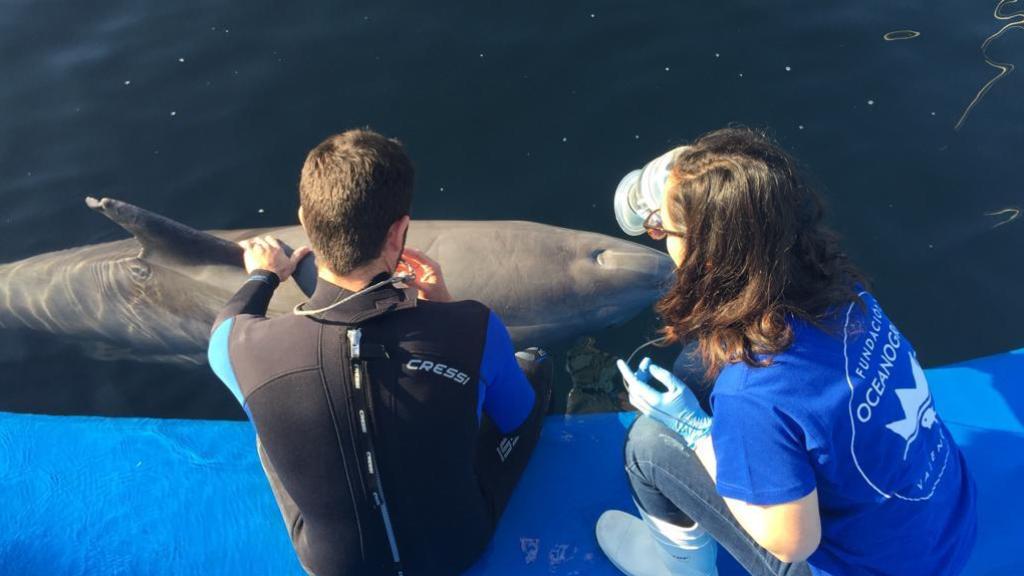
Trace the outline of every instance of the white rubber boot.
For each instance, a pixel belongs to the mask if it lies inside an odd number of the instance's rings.
[[[602,514],[596,526],[596,534],[599,545],[611,562],[621,571],[629,576],[717,576],[717,544],[703,529],[696,526],[684,529],[642,514],[644,520],[618,510],[609,510]]]

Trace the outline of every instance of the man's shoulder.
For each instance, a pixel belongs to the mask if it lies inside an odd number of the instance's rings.
[[[491,310],[484,304],[478,301],[472,300],[461,300],[449,302],[440,302],[421,300],[417,303],[416,309],[426,314],[433,315],[447,316],[453,319],[461,317],[472,318],[489,317]]]
[[[316,332],[316,326],[314,322],[309,322],[306,318],[290,314],[284,314],[270,317],[247,314],[240,314],[229,319],[235,324],[232,330],[232,340],[244,338],[254,343],[261,342],[268,338],[273,340],[284,337],[292,337],[299,334],[307,333],[312,334]]]
[[[319,358],[318,331],[316,323],[300,317],[289,314],[269,318],[260,316],[246,315],[239,315],[230,319],[233,324],[228,342],[232,363],[240,376],[244,372],[249,378],[259,379],[260,375],[295,370],[305,367],[316,367]]]
[[[458,339],[483,340],[488,329],[491,310],[485,305],[477,301],[469,300],[450,302],[419,301],[415,307],[392,315],[385,315],[382,326],[389,326],[400,334],[413,334],[430,339]]]

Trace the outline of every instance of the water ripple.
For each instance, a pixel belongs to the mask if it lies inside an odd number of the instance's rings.
[[[989,80],[977,93],[973,100],[968,104],[954,128],[957,132],[962,127],[971,111],[985,96],[994,84],[1010,73],[1015,69],[1015,65],[1011,63],[996,62],[989,57],[988,50],[991,43],[1012,29],[1024,29],[1024,11],[1010,13],[1003,10],[1011,5],[1017,4],[1020,0],[1000,0],[994,11],[994,18],[1005,23],[998,31],[988,37],[981,45],[981,51],[987,64],[999,70],[996,76]]]

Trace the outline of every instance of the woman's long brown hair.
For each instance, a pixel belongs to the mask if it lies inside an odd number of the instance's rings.
[[[675,284],[656,307],[664,322],[663,334],[669,342],[697,342],[709,382],[714,380],[726,364],[742,361],[752,366],[768,366],[773,355],[786,349],[793,341],[793,331],[786,317],[792,315],[820,325],[831,306],[858,300],[854,286],[866,282],[839,247],[837,237],[825,227],[822,201],[801,176],[793,159],[763,134],[746,128],[726,128],[706,134],[678,156],[673,166],[674,181],[665,201],[672,220],[685,226],[685,257],[675,272]]]

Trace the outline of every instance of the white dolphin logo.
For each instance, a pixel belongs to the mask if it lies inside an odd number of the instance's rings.
[[[911,445],[917,437],[921,426],[929,430],[936,420],[936,414],[925,375],[915,357],[911,356],[910,360],[915,382],[915,388],[896,389],[895,393],[899,399],[905,418],[886,425],[887,428],[902,437],[907,443],[903,458],[906,459]]]

